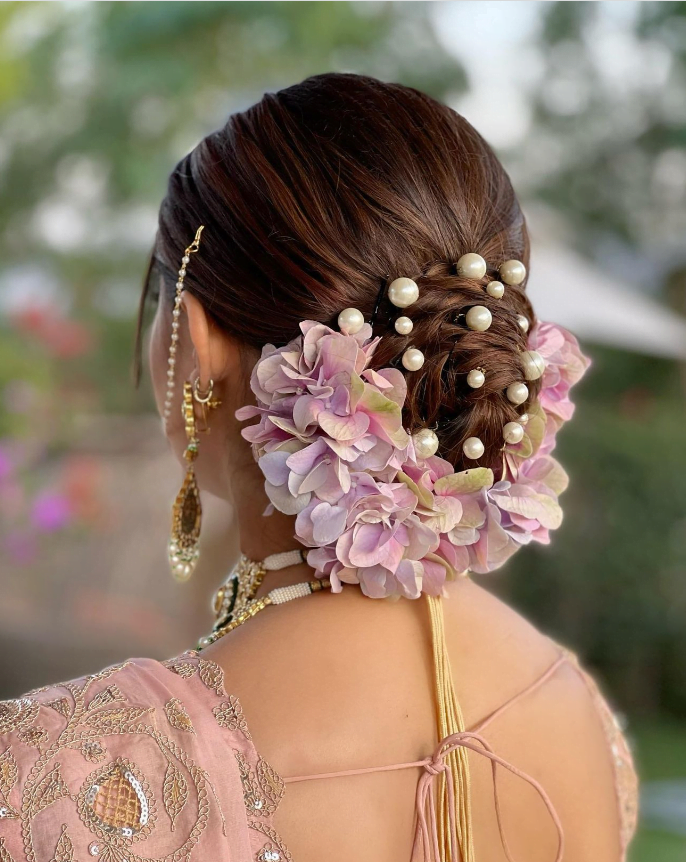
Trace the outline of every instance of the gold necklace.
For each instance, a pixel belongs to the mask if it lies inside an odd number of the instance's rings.
[[[263,597],[256,599],[255,595],[264,578],[267,571],[275,571],[286,568],[304,561],[304,556],[301,550],[270,555],[262,561],[253,561],[242,555],[236,567],[216,592],[212,604],[216,619],[211,633],[199,639],[197,649],[205,648],[229,632],[246,622],[268,606],[282,604],[330,587],[330,581],[326,578],[303,582],[273,589]]]

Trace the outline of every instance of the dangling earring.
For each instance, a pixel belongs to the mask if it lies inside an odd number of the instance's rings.
[[[170,564],[173,576],[180,582],[187,581],[194,572],[199,556],[199,538],[201,525],[202,511],[200,496],[194,469],[194,462],[198,455],[199,447],[193,404],[193,391],[190,383],[185,381],[183,392],[183,413],[187,442],[184,457],[187,462],[187,468],[183,484],[174,502],[172,509],[172,523],[171,536],[168,548]]]

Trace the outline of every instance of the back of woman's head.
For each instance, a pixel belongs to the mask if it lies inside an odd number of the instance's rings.
[[[201,253],[195,257],[184,284],[222,329],[248,347],[258,349],[268,342],[280,347],[299,334],[298,323],[307,318],[334,326],[340,310],[353,306],[374,322],[374,334],[383,336],[374,357],[374,366],[399,366],[403,351],[412,344],[427,358],[421,370],[407,373],[408,391],[403,420],[408,431],[438,426],[441,455],[459,470],[475,463],[463,459],[462,444],[469,436],[478,436],[487,448],[479,464],[498,468],[503,442],[502,427],[526,410],[528,402],[518,409],[505,397],[505,388],[524,377],[520,351],[526,348],[526,336],[517,319],[523,314],[533,325],[533,313],[522,284],[507,287],[502,299],[491,298],[484,288],[504,260],[517,259],[528,267],[529,247],[525,222],[508,177],[491,148],[463,117],[417,90],[351,74],[325,74],[265,97],[250,109],[232,116],[224,128],[208,136],[174,169],[161,210],[156,257],[171,274],[200,224],[204,225]],[[399,276],[413,278],[419,286],[419,300],[410,308],[414,327],[409,337],[397,334],[392,323],[398,310],[389,303],[385,286]],[[457,276],[455,262],[467,252],[478,252],[488,263],[487,275],[478,280]],[[475,304],[490,308],[494,319],[487,332],[471,331],[464,325],[464,313]],[[480,366],[488,369],[482,389],[468,387],[467,372]],[[536,398],[540,381],[529,383],[530,401]],[[173,293],[175,280],[170,276],[166,287]]]

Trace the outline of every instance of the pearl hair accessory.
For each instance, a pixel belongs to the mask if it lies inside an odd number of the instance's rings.
[[[518,285],[522,283],[526,276],[526,267],[520,261],[512,259],[501,264],[498,271],[503,282],[509,285]]]
[[[391,303],[398,308],[405,308],[417,301],[419,294],[419,288],[415,281],[406,277],[400,277],[391,282],[388,288],[388,296]]]
[[[357,309],[352,307],[348,307],[339,314],[337,320],[340,331],[346,335],[353,335],[359,332],[363,327],[365,322],[363,314]]]
[[[524,333],[528,332],[530,324],[528,319],[525,315],[519,314],[517,317],[517,322],[520,327]]]
[[[502,298],[505,289],[503,283],[499,281],[495,280],[488,283],[486,287],[486,291],[488,294],[490,296],[497,299]]]
[[[466,253],[459,258],[456,265],[456,271],[458,275],[468,278],[478,280],[486,274],[487,268],[486,260],[480,255],[476,253]]]
[[[401,316],[395,320],[394,327],[397,333],[403,335],[407,335],[411,333],[413,329],[413,322],[409,317],[405,316]]]
[[[433,430],[428,428],[423,428],[414,434],[412,438],[417,455],[421,458],[427,458],[433,455],[437,452],[439,445],[439,439]]]
[[[410,371],[416,371],[422,368],[425,361],[424,354],[418,349],[410,346],[403,354],[401,362],[404,368]]]
[[[489,309],[481,305],[477,305],[470,308],[465,315],[465,320],[467,327],[471,330],[482,332],[487,330],[491,326],[492,320],[492,315]]]
[[[483,442],[477,437],[469,437],[464,441],[462,449],[465,456],[466,457],[471,460],[477,460],[484,454],[485,448]]]
[[[526,424],[529,420],[529,418],[530,418],[528,413],[520,414],[519,421],[522,425]]]
[[[174,383],[177,347],[179,339],[179,323],[181,312],[182,293],[184,289],[184,283],[186,272],[186,268],[190,261],[190,255],[199,251],[201,235],[204,228],[202,224],[197,230],[193,242],[186,248],[178,274],[178,280],[175,285],[176,290],[172,315],[172,324],[171,341],[169,351],[167,377],[167,387],[163,409],[163,420],[166,427],[169,421],[174,393]]]
[[[467,376],[467,385],[474,389],[479,389],[485,384],[485,374],[483,368],[477,368],[470,371]]]
[[[539,352],[532,350],[522,351],[522,358],[524,366],[524,376],[527,381],[533,381],[539,379],[545,371],[545,361]]]
[[[509,385],[506,390],[506,396],[509,401],[514,404],[517,405],[524,403],[529,396],[529,390],[525,383],[521,382],[516,382]]]
[[[524,427],[518,422],[507,422],[503,428],[503,438],[507,444],[515,444],[520,443],[524,436]]]

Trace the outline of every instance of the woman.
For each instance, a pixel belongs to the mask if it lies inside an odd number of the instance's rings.
[[[185,581],[195,568],[201,517],[197,487],[234,502],[244,558],[216,597],[217,625],[197,649],[163,663],[139,659],[2,705],[0,860],[249,860],[478,860],[622,860],[636,822],[636,781],[628,748],[592,681],[564,651],[466,575],[492,572],[522,544],[547,541],[562,517],[558,501],[567,477],[550,454],[560,425],[573,413],[568,393],[588,365],[571,334],[536,319],[525,291],[529,246],[524,219],[507,176],[489,146],[463,118],[418,91],[353,75],[320,75],[265,99],[201,142],[171,175],[148,285],[160,293],[150,349],[151,372],[167,435],[187,472],[174,507],[170,560],[175,576]]]

